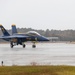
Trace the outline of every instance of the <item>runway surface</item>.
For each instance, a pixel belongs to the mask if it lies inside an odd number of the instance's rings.
[[[10,46],[10,44],[0,44],[0,62],[3,61],[4,61],[4,65],[8,66],[17,65],[34,65],[32,64],[41,65],[74,65],[75,67],[75,44],[65,43],[39,43],[35,44],[38,46],[36,48],[32,48],[32,43],[26,43],[26,48],[22,48],[22,46],[15,46],[15,47],[11,49]]]

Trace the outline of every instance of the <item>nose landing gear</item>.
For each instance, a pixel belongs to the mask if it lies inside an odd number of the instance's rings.
[[[35,42],[33,42],[32,48],[36,48]]]
[[[32,48],[36,48],[36,45],[32,45]]]

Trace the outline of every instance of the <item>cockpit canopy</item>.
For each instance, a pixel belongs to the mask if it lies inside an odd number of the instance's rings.
[[[30,31],[26,33],[30,35],[35,35],[36,37],[36,35],[40,36],[40,34],[34,31]]]

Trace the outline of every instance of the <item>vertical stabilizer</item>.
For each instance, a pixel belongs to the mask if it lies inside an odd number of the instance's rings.
[[[2,32],[4,36],[9,36],[10,35],[4,27],[0,24],[0,27]]]
[[[12,34],[13,34],[17,33],[16,25],[12,25]]]

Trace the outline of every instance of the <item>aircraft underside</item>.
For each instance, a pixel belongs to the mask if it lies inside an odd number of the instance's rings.
[[[27,42],[20,39],[11,39],[10,44],[11,48],[12,48],[17,45],[22,45],[23,49],[24,48],[27,46],[23,43],[25,42]],[[35,41],[32,41],[33,45],[32,44],[32,48],[36,48]]]

